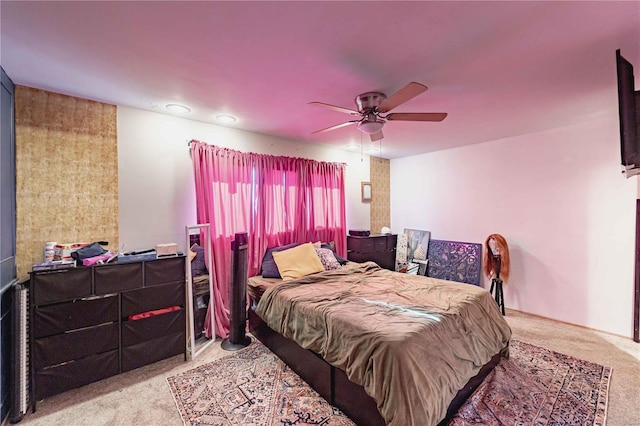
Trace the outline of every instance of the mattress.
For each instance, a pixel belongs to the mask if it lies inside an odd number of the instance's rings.
[[[507,356],[511,331],[489,292],[476,286],[414,275],[401,274],[383,269],[371,261],[331,271],[326,271],[290,281],[250,279],[250,292],[262,293],[255,311],[269,327],[303,347],[317,353],[328,362],[346,373],[349,380],[362,386],[375,401],[387,425],[435,425],[446,416],[447,407],[458,391],[497,353]]]

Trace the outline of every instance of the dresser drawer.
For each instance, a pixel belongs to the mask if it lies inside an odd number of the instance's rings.
[[[159,338],[134,345],[122,348],[122,371],[124,372],[176,355],[185,353],[186,349],[186,337],[184,332],[175,333]]]
[[[143,287],[142,268],[142,263],[136,263],[107,265],[96,267],[94,272],[95,288],[95,293],[100,294],[113,293],[125,290],[129,290]]]
[[[381,252],[377,252],[372,254],[370,260],[375,262],[381,267],[385,269],[391,270],[395,270],[395,251],[385,251]]]
[[[92,268],[74,268],[64,270],[33,273],[31,278],[32,280],[32,292],[33,298],[32,303],[38,305],[63,301],[90,296],[92,293]]]
[[[34,338],[39,338],[64,332],[70,330],[93,326],[118,320],[118,299],[116,294],[111,296],[82,299],[53,305],[37,306],[33,309],[34,315],[34,325],[33,330]]]
[[[123,321],[122,326],[122,345],[126,347],[146,341],[162,337],[169,334],[185,332],[186,326],[186,320],[185,309],[166,313],[150,317],[131,321]]]
[[[119,373],[118,350],[114,350],[104,353],[94,355],[52,367],[39,370],[35,370],[35,399],[36,401],[41,399],[115,375]]]
[[[118,322],[92,327],[73,331],[39,339],[34,339],[33,346],[33,360],[35,368],[39,370],[45,367],[50,366],[104,352],[118,348],[119,340],[119,331]]]
[[[142,288],[142,289],[127,291],[121,293],[122,303],[122,317],[127,317],[131,315],[178,305],[179,306],[184,306],[185,294],[185,286],[183,281],[173,283]]]
[[[347,249],[350,250],[363,253],[369,253],[374,251],[374,239],[367,237],[353,237],[349,236],[347,239]]]
[[[388,239],[385,237],[379,237],[373,239],[374,247],[374,251],[385,251],[389,249],[388,244]]]
[[[365,253],[351,251],[347,253],[347,257],[349,261],[361,263],[364,262],[371,260],[371,256],[370,255]]]
[[[180,257],[159,259],[151,261],[144,261],[145,286],[151,286],[186,280],[186,273],[185,256]]]

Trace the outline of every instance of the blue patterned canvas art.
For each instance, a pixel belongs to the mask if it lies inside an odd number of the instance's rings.
[[[430,240],[428,250],[428,257],[427,276],[442,279],[476,285],[480,286],[481,280],[482,250],[482,244],[439,240]]]

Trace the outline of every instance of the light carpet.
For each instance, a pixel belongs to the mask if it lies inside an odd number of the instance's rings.
[[[345,415],[324,400],[261,343],[255,342],[249,347],[221,359],[167,378],[168,383],[184,424],[188,426],[203,425],[237,426],[260,425],[268,426],[283,425],[326,425],[349,426],[354,425]],[[599,426],[605,424],[609,381],[612,369],[512,339],[510,359],[501,361],[447,425],[453,426],[474,424],[589,425]]]

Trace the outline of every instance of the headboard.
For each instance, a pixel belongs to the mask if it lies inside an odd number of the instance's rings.
[[[427,276],[442,279],[476,285],[480,287],[481,279],[482,253],[482,244],[430,239],[428,247],[428,261]]]

